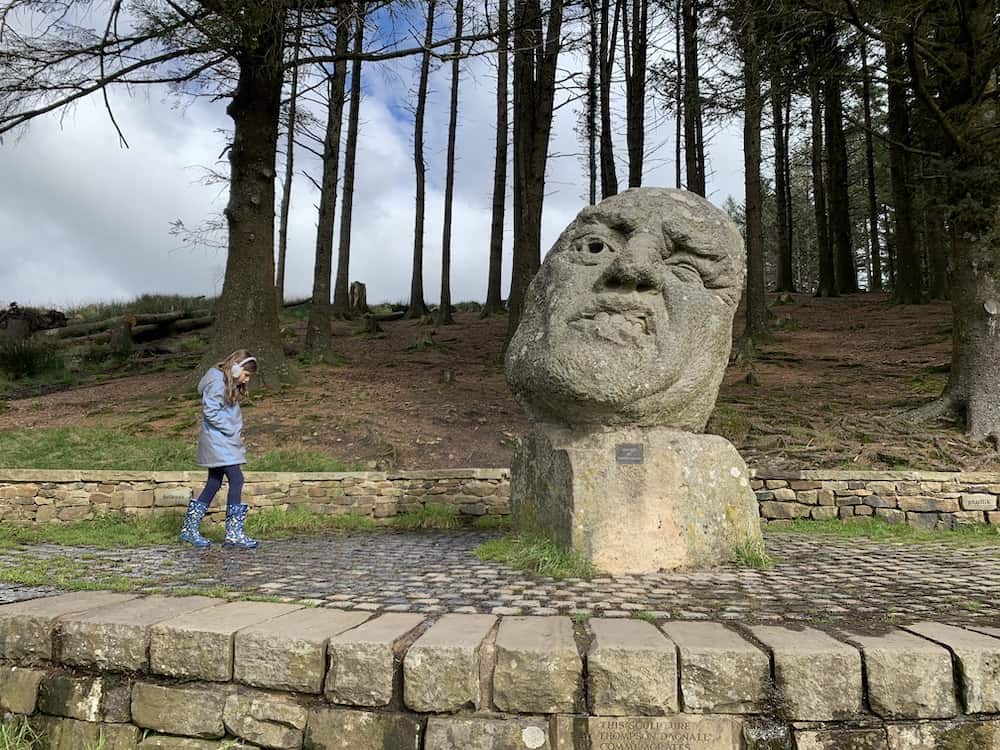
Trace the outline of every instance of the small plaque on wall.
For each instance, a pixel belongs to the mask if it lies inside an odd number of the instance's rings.
[[[616,444],[616,464],[642,464],[644,461],[644,447],[642,444],[622,443],[624,444]]]

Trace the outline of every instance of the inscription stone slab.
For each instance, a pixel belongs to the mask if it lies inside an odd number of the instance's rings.
[[[743,747],[742,740],[741,720],[733,716],[704,715],[698,716],[644,717],[595,717],[575,720],[569,717],[558,717],[556,724],[556,750],[567,750],[573,747],[574,736],[579,740],[581,733],[588,737],[590,750],[739,750]]]

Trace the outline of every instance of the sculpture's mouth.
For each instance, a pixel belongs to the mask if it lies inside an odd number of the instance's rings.
[[[652,309],[647,306],[622,300],[605,299],[599,301],[597,305],[588,308],[570,318],[568,324],[572,329],[619,344],[643,344],[648,342],[655,332],[656,316]]]

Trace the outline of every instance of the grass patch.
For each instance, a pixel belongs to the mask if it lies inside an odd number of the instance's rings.
[[[57,556],[52,556],[45,558],[23,559],[0,570],[0,581],[21,585],[36,587],[53,587],[68,591],[97,590],[109,590],[119,592],[128,592],[155,584],[155,580],[116,575],[108,575],[95,572],[90,565],[74,560]]]
[[[475,529],[486,531],[510,531],[512,527],[511,517],[507,515],[498,516],[494,515],[478,516],[472,524]]]
[[[577,553],[568,550],[547,537],[536,535],[523,535],[513,534],[486,542],[475,549],[474,554],[479,560],[500,562],[518,569],[554,578],[593,578],[597,572],[592,563]]]
[[[193,425],[187,420],[169,429],[176,437],[137,436],[151,420],[173,418],[177,412],[145,414],[132,428],[131,433],[103,427],[67,427],[0,431],[0,468],[153,471],[197,471],[195,443],[179,434]],[[248,471],[339,472],[360,470],[323,453],[299,449],[272,450],[260,456],[251,458],[244,468]]]
[[[125,548],[135,548],[176,542],[182,522],[182,513],[166,513],[144,518],[132,518],[120,513],[111,513],[91,519],[68,523],[25,526],[6,524],[0,525],[0,547],[21,544],[34,544],[47,543],[68,546],[91,546],[104,549]]]
[[[32,750],[37,747],[41,739],[31,727],[26,718],[15,716],[7,720],[0,720],[0,750]]]
[[[735,561],[739,566],[757,569],[768,569],[774,566],[774,560],[767,552],[762,542],[756,540],[744,539],[735,547]]]
[[[713,412],[706,427],[707,432],[721,436],[733,443],[739,444],[745,440],[751,431],[751,423],[749,417],[740,411],[730,407],[718,406]]]
[[[866,518],[854,520],[796,520],[787,525],[776,527],[769,527],[768,533],[783,533],[835,538],[865,538],[882,541],[892,541],[914,543],[944,543],[961,546],[1000,545],[1000,531],[998,527],[979,524],[959,527],[953,530],[932,531],[917,529],[906,524],[893,524],[877,519]]]
[[[25,378],[34,378],[45,375],[61,375],[65,369],[65,363],[61,355],[51,347],[36,340],[30,339],[16,341],[5,341],[0,344],[0,370],[13,380],[19,380]]]
[[[108,428],[90,427],[62,427],[25,430],[0,431],[0,468],[37,469],[68,469],[160,471],[195,469],[195,447],[191,441],[185,440],[145,437],[141,438]]]
[[[463,523],[456,512],[452,507],[440,504],[429,503],[419,510],[405,513],[391,519],[391,525],[397,528],[407,530],[447,530],[461,527]]]

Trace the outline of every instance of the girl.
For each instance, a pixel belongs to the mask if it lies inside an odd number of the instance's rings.
[[[200,496],[190,502],[180,534],[180,541],[189,543],[198,548],[207,548],[211,542],[199,533],[199,526],[222,482],[224,476],[228,481],[228,487],[224,547],[252,549],[258,546],[258,542],[247,536],[243,528],[249,507],[240,501],[244,479],[241,466],[246,460],[240,403],[247,393],[247,383],[258,368],[256,358],[245,350],[237,350],[204,374],[197,387],[202,396],[203,412],[198,447],[197,464],[208,468],[208,480]]]

